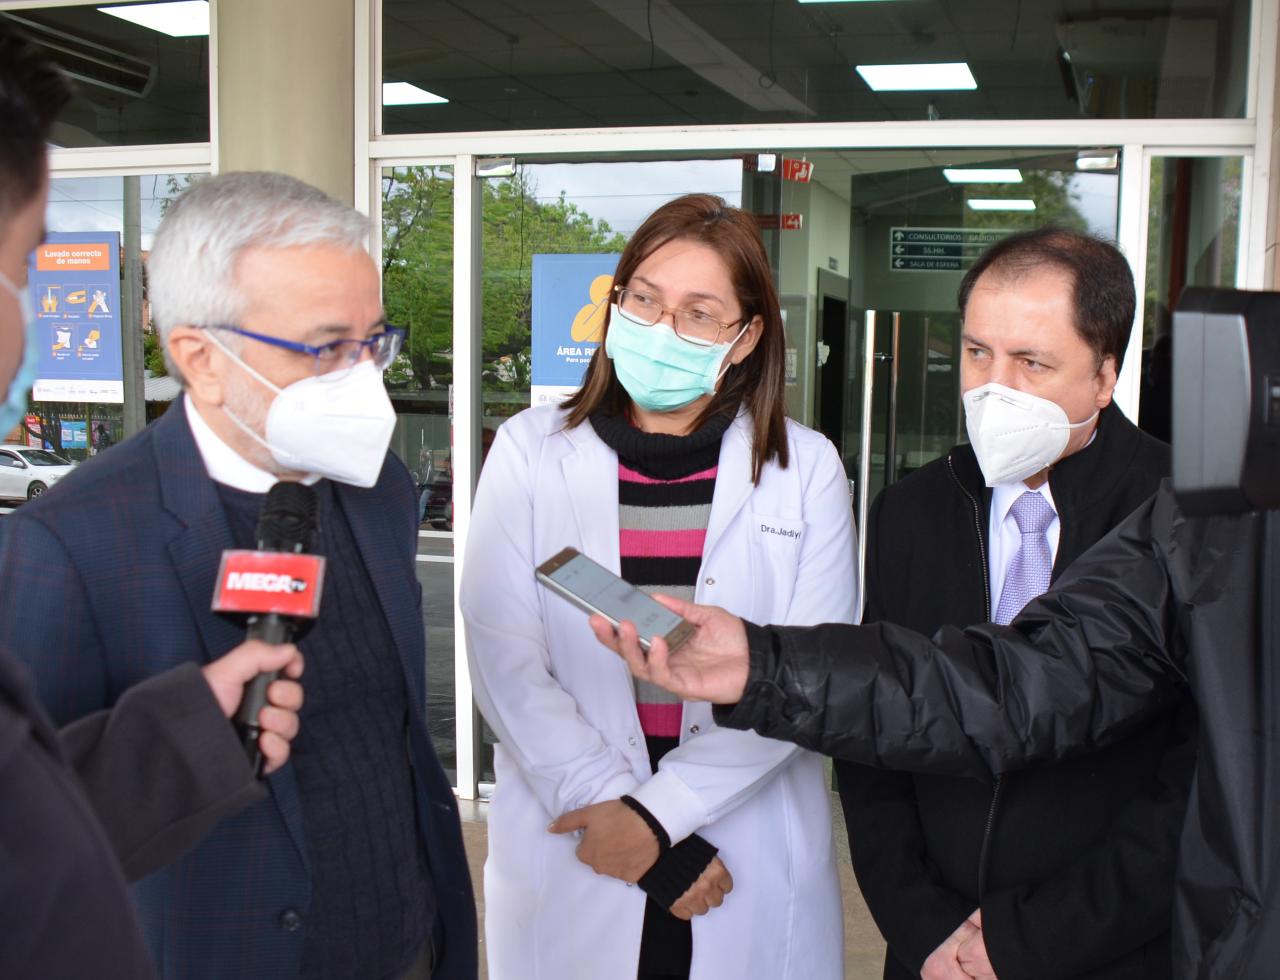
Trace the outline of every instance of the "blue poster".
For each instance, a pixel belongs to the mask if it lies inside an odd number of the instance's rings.
[[[601,254],[536,254],[532,259],[531,366],[531,403],[536,404],[561,398],[577,389],[589,362],[599,344],[613,283],[613,274],[620,256],[615,253]]]
[[[61,442],[64,449],[76,448],[81,449],[88,449],[87,426],[86,420],[62,420],[61,425]]]
[[[30,258],[29,282],[39,327],[40,359],[33,395],[35,401],[123,403],[123,383],[120,310],[119,235],[115,232],[51,232]]]

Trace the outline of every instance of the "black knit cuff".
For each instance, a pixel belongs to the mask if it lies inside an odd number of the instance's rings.
[[[628,795],[620,797],[620,801],[643,819],[653,833],[659,845],[660,852],[664,853],[671,848],[671,841],[667,832],[660,822],[638,801]]]
[[[691,835],[664,852],[650,869],[637,883],[645,893],[662,907],[669,910],[698,879],[717,855],[718,849],[707,841],[697,835]]]

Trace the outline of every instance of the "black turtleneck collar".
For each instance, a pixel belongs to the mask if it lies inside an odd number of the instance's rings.
[[[733,413],[725,413],[712,418],[694,432],[683,436],[645,432],[633,426],[625,417],[596,412],[590,416],[590,423],[601,440],[614,450],[623,464],[653,479],[675,480],[714,466],[718,463],[721,439],[733,420]]]

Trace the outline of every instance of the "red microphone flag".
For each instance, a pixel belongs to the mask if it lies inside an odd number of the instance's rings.
[[[315,619],[319,609],[326,558],[317,555],[249,550],[229,550],[223,552],[212,607],[213,611],[225,613],[270,614]]]

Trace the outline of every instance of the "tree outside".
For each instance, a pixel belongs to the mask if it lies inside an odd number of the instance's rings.
[[[531,351],[531,270],[533,254],[618,252],[625,246],[625,238],[566,199],[563,191],[554,198],[539,197],[535,182],[523,171],[512,177],[480,181],[482,198],[481,369],[485,394],[512,406],[528,405]],[[405,354],[387,378],[390,389],[405,393],[443,388],[452,383],[453,172],[449,166],[392,167],[383,172],[383,254],[384,304],[389,322],[407,331]]]

